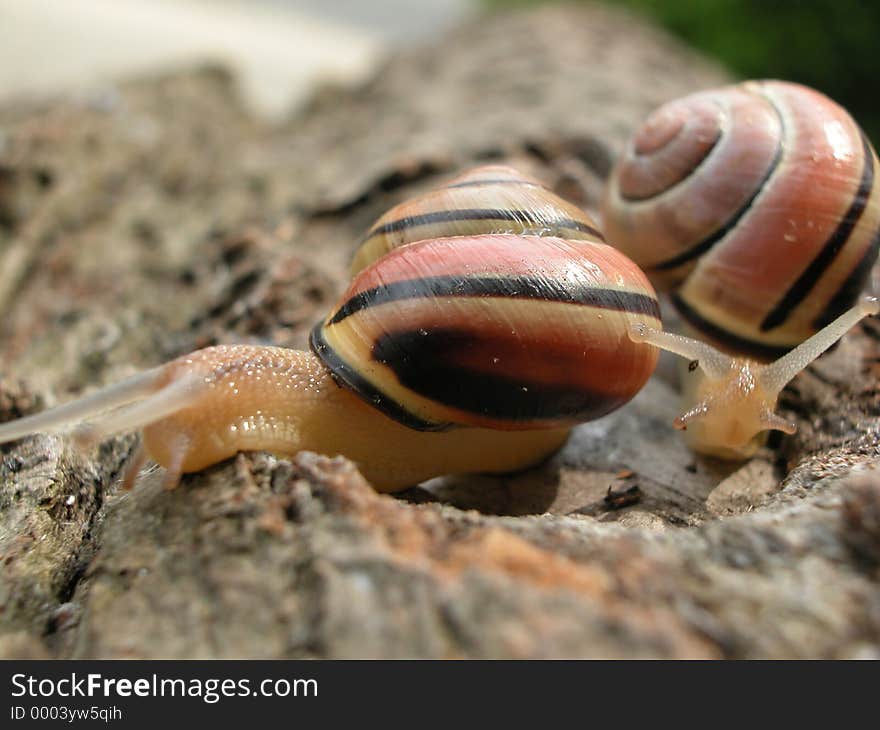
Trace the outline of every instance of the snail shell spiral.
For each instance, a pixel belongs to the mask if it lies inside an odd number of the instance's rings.
[[[878,159],[868,139],[846,111],[822,94],[801,85],[777,81],[752,81],[686,96],[655,111],[640,128],[612,172],[601,209],[607,239],[636,261],[659,289],[672,290],[672,300],[684,319],[707,339],[727,351],[767,360],[785,353],[851,307],[866,284],[880,246],[880,190],[875,182]]]

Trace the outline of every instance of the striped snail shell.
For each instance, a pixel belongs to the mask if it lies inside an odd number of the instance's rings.
[[[801,85],[777,81],[752,81],[687,96],[655,110],[638,130],[612,172],[602,206],[603,224],[608,240],[636,261],[659,289],[671,290],[674,304],[688,324],[723,350],[765,360],[775,358],[801,343],[853,305],[868,279],[880,245],[880,191],[874,181],[878,158],[864,134],[846,111],[822,94]]]
[[[636,322],[661,324],[654,290],[641,270],[622,253],[604,244],[592,221],[578,209],[511,169],[491,165],[465,174],[443,187],[392,210],[372,227],[355,259],[356,275],[337,305],[312,332],[311,347],[340,382],[395,420],[418,430],[441,430],[454,426],[476,426],[506,430],[561,427],[600,417],[633,398],[653,372],[658,351],[632,341],[627,333]],[[385,254],[362,268],[378,252]]]
[[[570,240],[603,241],[602,236],[594,222],[577,207],[554,194],[539,182],[509,167],[500,165],[487,165],[472,169],[451,180],[444,186],[393,207],[371,226],[353,259],[351,269],[352,276],[393,249],[416,241],[444,237],[492,233],[522,235],[555,236]]]

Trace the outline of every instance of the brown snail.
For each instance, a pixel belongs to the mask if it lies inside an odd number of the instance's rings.
[[[759,442],[754,436],[765,428],[792,432],[794,427],[773,414],[777,392],[806,364],[832,344],[862,316],[876,313],[876,302],[856,302],[865,287],[880,246],[880,191],[874,181],[878,157],[851,115],[824,95],[797,84],[777,81],[754,81],[697,93],[670,103],[653,112],[633,137],[610,176],[602,206],[603,229],[609,241],[640,265],[659,291],[668,291],[683,320],[704,340],[719,347],[727,356],[697,341],[642,328],[633,336],[698,362],[701,367],[684,375],[685,414],[676,421],[695,450],[722,456],[748,456]],[[720,411],[729,411],[729,418],[717,418]],[[760,364],[777,357],[780,363]]]
[[[142,453],[129,467],[129,483],[147,454],[167,469],[166,484],[174,486],[182,472],[196,471],[247,449],[294,453],[304,449],[349,456],[378,489],[395,490],[444,473],[511,471],[532,465],[559,448],[574,424],[602,416],[631,399],[650,377],[658,357],[655,349],[633,341],[628,334],[637,323],[660,327],[658,303],[648,279],[627,257],[604,243],[590,218],[536,183],[507,168],[489,166],[458,177],[442,189],[395,208],[368,232],[350,287],[312,335],[313,352],[254,346],[220,346],[200,350],[75,402],[0,426],[0,443],[66,425],[114,408],[113,412],[75,430],[78,440],[91,443],[120,431],[143,428]]]

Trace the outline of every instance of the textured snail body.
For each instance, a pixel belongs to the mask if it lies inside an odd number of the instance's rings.
[[[780,356],[852,307],[866,283],[880,245],[880,191],[874,181],[878,160],[870,143],[847,112],[817,91],[792,83],[763,80],[694,94],[659,108],[641,127],[611,174],[601,210],[606,237],[644,269],[658,289],[670,290],[678,311],[699,334],[726,351],[765,360]]]
[[[92,443],[119,431],[143,428],[143,452],[131,464],[126,481],[131,482],[146,454],[166,467],[166,484],[174,486],[183,472],[198,470],[247,449],[293,453],[305,449],[349,456],[378,489],[394,490],[446,473],[513,471],[543,460],[563,443],[572,425],[604,415],[632,398],[649,378],[658,359],[655,349],[633,341],[628,332],[637,324],[660,327],[659,310],[653,288],[641,271],[621,253],[603,243],[591,219],[541,186],[507,168],[494,166],[477,170],[397,208],[372,228],[356,258],[356,273],[349,289],[311,336],[314,353],[267,347],[235,346],[206,348],[68,405],[0,426],[0,443],[40,430],[50,430],[113,408],[118,409],[74,431],[78,441]]]
[[[441,473],[506,472],[533,465],[560,447],[568,436],[568,428],[513,432],[474,428],[453,429],[440,433],[413,430],[387,417],[346,387],[340,387],[320,360],[312,353],[283,348],[240,345],[209,347],[166,364],[157,374],[164,384],[179,384],[171,411],[156,421],[154,406],[150,423],[143,428],[143,445],[147,454],[168,469],[170,486],[180,473],[197,471],[229,458],[241,451],[263,450],[290,455],[305,450],[331,455],[343,454],[358,464],[362,473],[377,489],[391,491],[409,486]],[[94,441],[97,435],[86,431],[81,434]],[[131,421],[118,426],[132,428]]]

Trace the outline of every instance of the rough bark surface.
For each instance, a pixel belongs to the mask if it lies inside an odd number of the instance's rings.
[[[507,477],[444,478],[393,497],[376,494],[347,461],[305,454],[290,460],[252,453],[192,476],[173,492],[162,491],[160,470],[145,471],[132,493],[119,490],[119,475],[136,437],[114,438],[89,455],[77,454],[61,436],[36,436],[0,449],[0,655],[78,657],[880,657],[880,481],[878,461],[880,329],[870,322],[794,381],[783,397],[782,411],[798,421],[798,435],[774,442],[749,463],[734,468],[692,456],[669,425],[678,405],[671,379],[659,374],[630,406],[576,430],[563,450],[540,468]],[[200,346],[218,342],[271,342],[296,348],[344,284],[346,261],[369,222],[389,206],[467,165],[495,159],[521,166],[588,208],[594,205],[611,161],[630,130],[658,102],[727,80],[725,73],[658,32],[622,14],[588,8],[554,9],[480,20],[428,46],[392,58],[371,83],[354,90],[323,89],[305,111],[272,129],[250,118],[237,101],[233,79],[216,68],[124,83],[86,98],[0,107],[0,343],[0,416],[3,420],[67,399]]]

